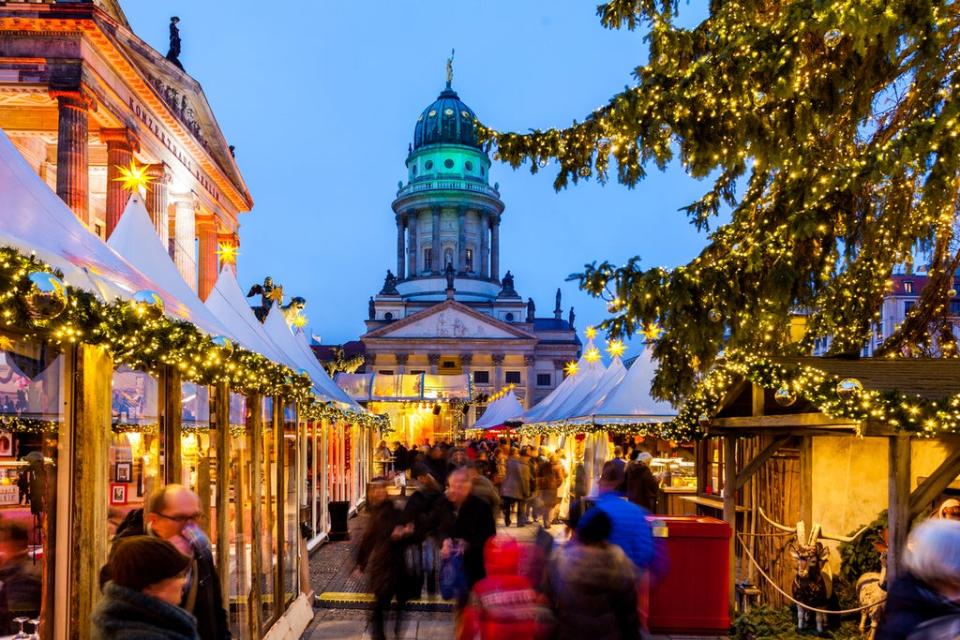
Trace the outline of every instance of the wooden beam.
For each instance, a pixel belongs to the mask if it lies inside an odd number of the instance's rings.
[[[754,383],[751,387],[751,409],[753,417],[760,417],[764,415],[765,399],[765,389],[760,385]]]
[[[760,468],[763,464],[782,448],[791,440],[791,436],[787,435],[779,435],[761,451],[748,463],[743,468],[738,474],[736,480],[736,487],[739,491]]]
[[[76,347],[76,360],[74,396],[74,422],[72,430],[63,430],[59,437],[71,437],[73,451],[72,466],[73,475],[70,489],[72,506],[70,567],[71,597],[64,605],[70,607],[70,638],[86,638],[91,627],[91,614],[100,597],[99,572],[107,558],[108,542],[106,534],[108,487],[108,456],[112,405],[111,396],[113,360],[103,347],[81,344]]]
[[[853,430],[857,427],[858,423],[840,418],[833,418],[821,413],[799,413],[768,416],[762,416],[754,417],[750,416],[738,417],[712,418],[710,422],[711,427],[730,428],[768,429],[777,428],[812,427],[832,427],[840,429]]]
[[[955,448],[939,466],[911,493],[909,501],[909,509],[911,519],[918,515],[960,475],[960,448]]]
[[[910,519],[911,457],[911,442],[909,434],[901,434],[889,438],[888,465],[888,535],[887,584],[892,585],[894,580],[903,573],[902,560],[902,553],[905,546]]]
[[[732,612],[735,606],[736,590],[735,592],[736,564],[735,549],[737,528],[736,503],[736,484],[737,480],[736,463],[736,439],[732,436],[727,436],[723,439],[724,445],[724,476],[723,499],[723,518],[730,526],[732,532],[729,545],[729,567],[728,588],[729,604]]]
[[[812,436],[801,436],[799,452],[800,468],[800,519],[811,526],[813,519],[813,507],[812,503],[813,495],[813,440]]]

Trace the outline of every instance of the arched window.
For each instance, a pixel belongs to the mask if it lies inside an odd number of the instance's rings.
[[[446,248],[444,251],[444,268],[446,268],[446,265],[454,263],[453,252],[452,248]]]
[[[432,247],[426,247],[423,251],[423,271],[432,271]]]

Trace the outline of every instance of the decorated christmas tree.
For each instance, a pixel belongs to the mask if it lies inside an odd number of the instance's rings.
[[[482,129],[499,158],[516,167],[527,164],[534,173],[557,165],[556,189],[591,178],[605,183],[612,175],[628,188],[640,184],[651,166],[663,170],[677,159],[689,176],[708,185],[703,196],[683,211],[706,235],[705,247],[690,263],[674,268],[645,268],[638,257],[619,267],[605,262],[588,265],[579,277],[584,290],[607,299],[611,316],[603,326],[616,337],[643,331],[655,338],[660,368],[653,387],[656,396],[674,400],[688,394],[721,352],[780,354],[807,352],[816,338],[831,336],[833,354],[855,354],[871,336],[894,267],[921,255],[929,264],[929,281],[906,320],[880,348],[881,355],[957,354],[945,316],[960,258],[955,232],[960,176],[958,96],[960,61],[960,4],[951,0],[711,0],[708,17],[692,29],[678,26],[679,3],[662,0],[614,0],[597,8],[606,28],[635,30],[649,38],[649,61],[633,71],[637,81],[582,120],[564,129],[535,130],[524,134]],[[808,317],[801,342],[790,341],[790,318],[798,312]],[[729,209],[729,222],[715,224],[721,209]]]

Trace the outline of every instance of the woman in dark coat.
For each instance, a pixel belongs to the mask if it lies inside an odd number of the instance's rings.
[[[198,640],[196,619],[179,606],[190,560],[184,556],[170,543],[155,537],[143,535],[124,538],[114,547],[106,568],[110,580],[104,586],[104,595],[92,615],[92,639],[97,640]]]
[[[375,603],[372,615],[372,640],[385,640],[384,616],[395,596],[397,601],[395,632],[397,636],[401,636],[402,614],[406,604],[412,594],[411,580],[407,575],[404,552],[414,528],[413,524],[403,525],[403,513],[387,496],[386,485],[375,483],[369,488],[367,498],[370,509],[369,519],[356,552],[356,572],[366,576],[368,589],[375,595]]]
[[[944,520],[928,520],[917,526],[910,534],[904,554],[905,574],[897,578],[889,591],[883,614],[875,636],[875,640],[902,640],[918,638],[937,638],[949,636],[926,635],[915,635],[918,629],[934,620],[960,617],[960,521]]]
[[[506,526],[510,526],[512,504],[517,504],[517,522],[518,526],[526,525],[526,518],[524,512],[524,505],[531,495],[530,488],[530,469],[528,458],[516,455],[516,449],[512,449],[506,464],[506,473],[501,487],[502,507]]]

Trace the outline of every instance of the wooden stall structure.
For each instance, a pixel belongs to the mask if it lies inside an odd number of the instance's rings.
[[[911,521],[931,511],[960,473],[960,438],[927,424],[928,431],[908,431],[887,411],[874,407],[897,405],[897,415],[912,415],[935,403],[946,408],[945,400],[960,391],[960,360],[853,360],[804,357],[769,359],[770,366],[781,372],[802,371],[809,385],[762,385],[741,376],[731,385],[712,416],[700,416],[706,437],[698,443],[698,501],[701,509],[724,518],[736,532],[731,544],[731,586],[749,584],[760,586],[766,602],[781,604],[781,596],[758,575],[741,544],[746,544],[759,565],[788,593],[794,570],[785,550],[790,538],[764,522],[760,509],[772,520],[792,526],[803,520],[809,530],[820,524],[835,567],[840,559],[827,537],[844,537],[876,519],[881,510],[888,509],[888,582],[902,572],[902,554]],[[849,402],[874,416],[865,420],[831,417],[827,410]],[[837,390],[830,393],[811,393],[811,388]]]

